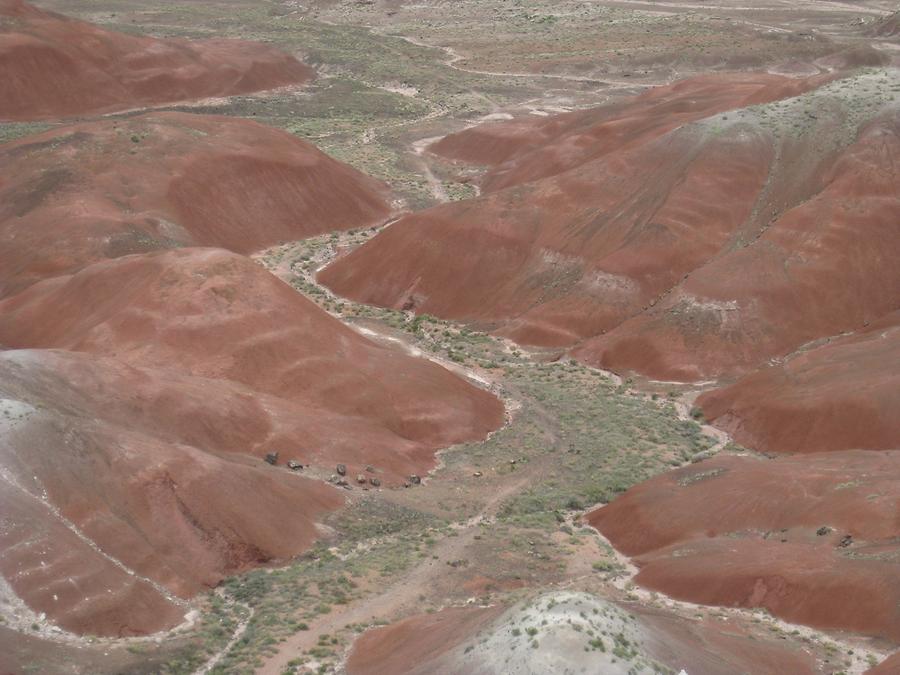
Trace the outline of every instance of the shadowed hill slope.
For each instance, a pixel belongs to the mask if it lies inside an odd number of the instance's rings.
[[[574,353],[587,361],[622,370],[637,370],[659,379],[691,380],[738,375],[773,357],[782,357],[813,340],[859,329],[896,308],[900,292],[900,270],[892,263],[900,254],[900,242],[896,229],[896,215],[900,210],[900,177],[892,166],[900,148],[900,113],[893,111],[867,125],[823,177],[824,187],[809,199],[782,214],[750,245],[725,253],[699,269],[653,307],[579,347]]]
[[[315,518],[343,503],[335,488],[249,459],[253,446],[234,448],[240,439],[265,438],[267,419],[253,393],[222,382],[193,380],[172,373],[133,369],[113,360],[66,352],[38,350],[0,352],[0,406],[3,410],[0,491],[9,510],[0,542],[0,570],[15,591],[33,611],[46,613],[54,623],[72,632],[105,635],[145,634],[179,624],[185,611],[178,601],[253,565],[287,558],[304,550],[317,537]]]
[[[0,304],[0,375],[2,488],[14,507],[14,525],[4,533],[0,570],[27,605],[70,631],[109,635],[140,634],[173,626],[184,613],[178,602],[238,571],[298,555],[317,537],[316,518],[343,503],[339,493],[319,480],[343,462],[352,475],[370,466],[386,487],[433,468],[436,448],[482,437],[503,423],[502,402],[433,363],[380,347],[348,328],[245,257],[219,249],[188,248],[133,256],[96,263],[72,276],[49,279]],[[291,458],[306,465],[307,479],[282,466]],[[67,591],[67,577],[83,580],[80,594]],[[272,468],[261,459],[272,451],[280,454],[280,465]]]
[[[445,137],[428,147],[429,152],[451,159],[488,166],[489,170],[482,182],[484,191],[494,191],[560,174],[608,155],[644,144],[679,127],[718,113],[799,95],[828,81],[830,75],[796,79],[768,74],[732,73],[697,76],[668,86],[655,87],[630,100],[598,108],[568,113],[546,118],[532,118],[480,125]]]
[[[576,348],[577,357],[615,370],[636,370],[661,379],[697,379],[744,372],[767,357],[787,353],[806,341],[856,327],[893,309],[899,282],[893,264],[892,214],[896,211],[897,180],[889,164],[898,143],[896,114],[888,113],[867,126],[854,144],[855,126],[878,114],[891,92],[875,75],[823,87],[808,95],[706,119],[662,133],[679,122],[691,82],[671,88],[673,112],[661,103],[635,106],[654,130],[633,132],[627,141],[605,141],[609,129],[638,124],[622,110],[590,128],[595,134],[560,132],[558,142],[566,161],[545,161],[535,149],[507,165],[544,171],[556,166],[560,173],[407,216],[320,273],[320,279],[338,293],[368,303],[415,310],[479,323],[524,344]],[[711,331],[733,304],[728,319],[756,327],[736,342],[735,331]],[[771,271],[790,260],[797,272],[782,278]],[[870,107],[860,110],[854,94],[866,95]],[[747,269],[722,281],[722,273],[737,266]],[[652,91],[654,101],[665,100],[663,88]],[[714,78],[719,87],[728,90],[728,78]],[[829,296],[821,312],[815,299]],[[704,80],[694,85],[704,91],[711,86]]]
[[[712,423],[728,431],[738,443],[765,452],[815,452],[856,448],[891,449],[900,447],[900,419],[895,412],[900,409],[900,371],[890,365],[900,363],[900,312],[894,312],[859,332],[802,351],[782,363],[766,366],[745,376],[732,385],[702,395],[697,402]]]
[[[534,121],[487,124],[444,139],[434,147],[442,154],[493,163],[485,178],[486,194],[407,216],[321,272],[318,278],[338,293],[360,301],[464,320],[526,345],[564,349],[588,364],[669,382],[735,379],[825,338],[862,330],[898,308],[900,239],[896,235],[896,213],[900,212],[900,177],[893,167],[900,150],[900,114],[893,98],[900,81],[900,70],[877,68],[829,80],[747,75],[704,77],[653,90],[626,103]],[[882,426],[850,425],[826,447],[833,449],[896,447],[896,437],[877,394],[854,397],[862,420],[882,419]],[[754,422],[772,430],[765,447],[786,447],[798,441],[786,425],[779,433],[773,396],[770,420]],[[888,343],[870,340],[844,351],[865,368],[868,347],[884,353]],[[824,398],[810,399],[804,420],[823,419],[831,405]],[[843,385],[837,380],[815,386],[837,392]],[[893,381],[881,373],[882,393]],[[807,451],[820,450],[810,435]]]
[[[900,638],[900,578],[896,529],[898,485],[900,481],[900,451],[844,451],[765,460],[753,457],[722,456],[665,474],[634,487],[608,505],[591,512],[589,519],[620,551],[633,556],[641,570],[635,579],[642,585],[678,598],[702,604],[765,608],[780,618],[826,629],[855,631],[896,641]]]
[[[0,119],[30,120],[114,111],[192,99],[245,93],[307,82],[313,78],[314,72],[291,56],[266,45],[234,40],[191,41],[133,36],[106,30],[97,26],[38,9],[20,0],[0,0]]]
[[[468,384],[436,364],[380,347],[335,319],[249,259],[220,249],[187,249],[126,257],[93,265],[70,277],[55,277],[0,303],[0,343],[9,348],[55,348],[112,356],[135,365],[174,369],[192,375],[230,380],[291,401],[372,420],[402,438],[436,447],[482,436],[502,422],[502,405],[495,397]]]
[[[0,296],[9,295],[42,278],[73,272],[96,260],[178,246],[221,246],[244,254],[282,241],[378,223],[390,213],[385,186],[290,135],[246,120],[179,113],[154,113],[121,120],[108,120],[65,127],[4,145],[0,150],[0,259],[4,268]]]

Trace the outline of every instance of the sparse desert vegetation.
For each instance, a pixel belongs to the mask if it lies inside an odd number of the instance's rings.
[[[900,87],[896,8],[889,2],[675,2],[551,0],[191,0],[0,0],[0,649],[2,672],[261,675],[551,672],[872,675],[893,672],[900,635],[897,531],[898,279],[896,272]]]

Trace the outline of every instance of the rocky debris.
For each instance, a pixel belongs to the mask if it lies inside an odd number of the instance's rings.
[[[341,487],[347,490],[353,489],[348,480],[344,477],[334,474],[332,474],[328,479],[328,481],[338,487]]]
[[[710,450],[703,451],[693,454],[690,459],[691,463],[698,463],[711,458],[718,454],[714,451]]]
[[[296,460],[292,459],[287,462],[288,468],[294,471],[303,469],[303,464]]]
[[[421,477],[415,474],[409,476],[408,481],[411,485],[420,485],[421,483]]]
[[[381,482],[379,478],[375,477],[371,477],[368,482],[374,487],[379,487],[381,486]]]
[[[830,533],[832,530],[830,527],[826,526],[822,526],[816,531],[816,535],[819,536],[824,536]]]
[[[360,484],[366,484],[367,480],[365,475],[363,474],[357,474],[356,481]]]
[[[279,454],[278,452],[272,452],[265,455],[265,460],[268,464],[273,465],[277,465]]]
[[[345,476],[347,472],[347,470],[346,465],[342,464],[338,464],[336,468],[336,470],[337,474],[341,476]]]

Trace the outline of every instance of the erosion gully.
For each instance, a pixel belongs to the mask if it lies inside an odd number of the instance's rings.
[[[332,633],[351,624],[384,622],[415,613],[420,594],[447,571],[441,561],[459,559],[476,538],[482,525],[496,518],[498,509],[505,500],[529,487],[532,478],[527,473],[516,480],[503,482],[475,516],[452,525],[454,536],[438,540],[430,558],[426,558],[391,583],[359,599],[338,607],[311,622],[308,630],[298,632],[278,645],[276,653],[255,670],[262,675],[281,675],[294,658],[313,648],[319,635]],[[456,373],[478,386],[502,396],[507,410],[507,425],[511,423],[522,404],[506,384],[502,375],[456,362],[422,347],[412,333],[394,330],[376,321],[365,321],[364,325],[348,316],[346,308],[354,304],[335,296],[316,281],[316,273],[332,261],[340,250],[359,245],[396,221],[396,217],[368,231],[332,236],[322,245],[315,247],[302,265],[287,255],[273,263],[270,258],[273,248],[255,257],[278,276],[296,287],[299,279],[306,294],[347,325],[370,339],[417,357],[427,358]],[[711,609],[644,590],[634,584],[637,568],[629,558],[616,551],[598,531],[590,528],[598,547],[613,551],[621,571],[612,577],[612,586],[631,600],[666,609],[679,615],[692,616]],[[762,615],[768,627],[805,638],[811,643],[836,645],[845,653],[850,650],[861,656],[845,672],[856,675],[862,674],[872,661],[881,661],[887,655],[861,639],[843,638]],[[539,351],[531,352],[505,339],[489,336],[495,350],[536,365],[546,362],[548,355]],[[645,391],[632,387],[616,373],[592,369],[617,387],[620,395],[644,399],[647,405],[657,404],[656,399]],[[713,383],[701,383],[701,387],[683,388],[673,402],[677,418],[688,422],[693,399]],[[732,440],[727,433],[710,425],[700,423],[701,433],[710,440],[710,454],[723,450]],[[733,608],[716,608],[717,612],[743,623],[759,623],[761,615],[758,611]],[[229,644],[212,657],[198,673],[208,673],[239,637],[247,623],[242,621]],[[540,590],[575,588],[592,573],[571,576]],[[584,514],[603,504],[590,506],[568,516],[572,523],[586,528]],[[352,647],[352,642],[344,650],[334,670],[339,673]],[[313,660],[304,665],[314,668],[320,664]],[[443,467],[439,462],[432,475]]]

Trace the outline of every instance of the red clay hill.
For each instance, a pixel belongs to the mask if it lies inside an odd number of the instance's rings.
[[[606,334],[583,343],[574,353],[589,362],[624,370],[637,370],[659,379],[693,380],[739,375],[772,358],[782,357],[815,340],[861,329],[896,309],[900,293],[900,268],[893,264],[900,252],[896,215],[900,210],[900,177],[891,165],[900,151],[900,115],[896,108],[863,127],[854,143],[841,152],[821,176],[822,188],[799,205],[783,212],[749,245],[726,251],[694,272],[656,304]]]
[[[319,279],[339,293],[369,303],[399,307],[480,323],[525,344],[565,347],[614,327],[644,308],[745,230],[756,228],[756,202],[772,168],[776,150],[768,133],[749,126],[728,125],[720,132],[689,123],[718,112],[775,99],[814,87],[821,79],[796,80],[770,75],[705,76],[677,85],[656,89],[625,105],[564,115],[556,121],[522,122],[483,133],[477,128],[441,142],[437,149],[468,157],[471,150],[495,147],[482,136],[493,135],[504,140],[496,158],[506,158],[483,180],[487,193],[474,199],[448,204],[403,218],[367,244],[322,272]]]
[[[386,187],[285,133],[240,120],[167,112],[69,126],[4,145],[0,152],[0,259],[3,271],[0,326],[0,487],[13,518],[0,535],[0,572],[29,608],[69,631],[99,635],[145,634],[178,625],[187,610],[183,600],[248,567],[285,560],[305,550],[318,536],[317,519],[342,505],[344,491],[323,482],[340,462],[353,477],[370,465],[383,486],[393,487],[434,467],[437,448],[481,438],[504,422],[504,407],[497,398],[433,363],[377,345],[334,318],[244,255],[282,240],[379,223],[390,213]],[[306,467],[297,473],[284,466],[292,458]],[[270,453],[280,453],[276,467],[262,461]]]
[[[0,304],[0,357],[3,439],[3,485],[23,517],[9,533],[0,568],[26,604],[72,631],[114,635],[149,632],[174,625],[183,613],[166,594],[184,598],[247,566],[285,559],[304,550],[316,536],[316,516],[343,503],[339,490],[289,471],[283,464],[291,458],[309,466],[302,473],[324,478],[343,462],[352,476],[371,464],[385,486],[399,485],[408,475],[433,468],[435,448],[482,437],[503,422],[503,406],[497,399],[432,363],[379,346],[351,330],[247,258],[219,249],[187,248],[100,261],[75,274],[45,280]],[[87,602],[52,600],[72,576],[89,580]],[[270,452],[280,452],[279,466],[272,467],[261,460]],[[44,533],[37,539],[26,538],[34,528]],[[67,539],[78,554],[68,555]]]
[[[174,372],[131,368],[118,361],[64,351],[0,351],[3,474],[0,484],[7,524],[0,535],[0,572],[27,606],[68,631],[98,635],[138,635],[169,628],[181,622],[186,610],[182,600],[234,572],[301,553],[317,536],[316,517],[343,504],[337,489],[250,458],[254,443],[278,432],[270,418],[313,412],[281,403],[282,411],[251,391],[225,382],[182,376]],[[297,436],[288,448],[300,450]]]
[[[446,138],[430,148],[448,158],[488,165],[481,196],[406,216],[320,273],[320,280],[336,292],[360,301],[460,319],[527,345],[565,350],[589,364],[666,381],[732,380],[829,338],[867,329],[898,308],[900,240],[896,235],[896,215],[900,210],[900,177],[892,166],[900,151],[900,115],[892,97],[900,77],[895,69],[799,78],[747,74],[704,76],[652,90],[624,103],[549,118],[485,124]],[[861,420],[879,419],[881,426],[849,425],[845,434],[831,438],[830,449],[898,447],[895,427],[883,417],[890,404],[861,393],[852,400]],[[797,435],[785,429],[782,439],[775,419],[753,422],[772,430],[766,445],[789,450]],[[838,392],[849,370],[817,370],[818,389]],[[890,338],[865,340],[848,350],[866,368],[865,351],[889,349]],[[827,416],[830,403],[820,396],[804,414],[819,419]],[[890,388],[894,380],[880,372],[879,392]],[[720,418],[726,412],[720,405],[708,414]]]
[[[636,582],[680,599],[703,604],[746,607],[763,607],[782,619],[827,629],[852,631],[900,642],[900,572],[898,568],[897,516],[900,481],[900,451],[843,451],[769,459],[746,456],[722,456],[659,476],[633,488],[607,506],[590,513],[588,519],[621,551],[633,557],[640,568]]]
[[[376,464],[388,470],[393,483],[406,474],[429,468],[433,448],[482,436],[502,422],[502,404],[489,393],[473,387],[434,363],[376,345],[319,308],[309,300],[247,258],[219,249],[188,248],[133,256],[97,263],[75,274],[46,280],[0,303],[0,343],[9,348],[63,349],[113,357],[133,365],[174,370],[181,374],[232,381],[288,401],[367,422],[395,436],[384,441],[359,439],[346,462]],[[234,449],[263,457],[269,446],[250,445]],[[343,447],[338,429],[333,440],[318,438],[318,447]]]
[[[0,0],[0,120],[32,120],[116,111],[200,98],[246,93],[306,82],[314,77],[313,71],[289,55],[266,45],[234,40],[193,41],[133,36],[106,30],[91,24],[40,10],[20,0]]]
[[[495,158],[472,155],[490,149],[498,162],[483,180],[487,193],[475,199],[443,205],[402,219],[366,245],[321,273],[321,280],[341,294],[375,304],[412,307],[418,311],[477,322],[525,344],[565,348],[610,329],[639,312],[737,238],[759,230],[762,214],[757,203],[774,165],[777,148],[769,133],[751,124],[690,125],[713,114],[800,93],[822,82],[821,78],[797,80],[771,75],[702,76],[670,87],[660,87],[621,105],[563,115],[558,118],[478,127],[441,141],[435,148],[441,153],[485,162]]]
[[[681,126],[716,113],[799,95],[827,81],[827,77],[791,78],[766,74],[743,73],[706,75],[651,89],[636,98],[603,107],[542,118],[529,118],[507,122],[480,125],[459,133],[449,135],[428,147],[429,151],[447,158],[486,166],[491,169],[482,181],[484,191],[493,191],[556,175],[616,152],[641,145]]]
[[[742,445],[766,452],[810,453],[860,447],[872,449],[900,448],[900,369],[890,365],[900,363],[900,311],[894,312],[859,332],[803,350],[784,362],[766,366],[745,376],[730,386],[704,394],[696,401],[709,420],[727,431]]]
[[[162,111],[121,120],[106,120],[65,127],[3,145],[0,149],[0,258],[4,271],[0,284],[0,297],[7,296],[42,278],[71,273],[94,261],[134,253],[181,246],[219,246],[245,254],[285,240],[379,223],[390,213],[385,186],[289,134],[247,120]]]

